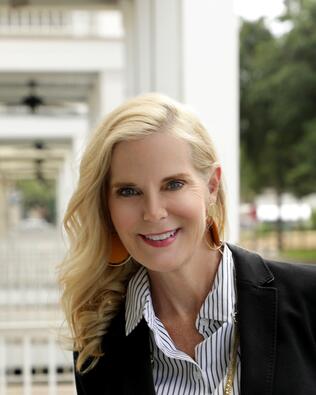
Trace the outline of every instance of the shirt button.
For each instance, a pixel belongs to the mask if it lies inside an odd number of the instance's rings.
[[[196,380],[200,380],[202,377],[201,371],[197,368],[196,368],[193,373],[194,377]]]

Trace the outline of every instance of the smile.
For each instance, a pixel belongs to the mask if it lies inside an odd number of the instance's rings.
[[[169,245],[175,240],[177,235],[180,228],[178,228],[173,230],[167,231],[163,233],[146,235],[140,235],[145,242],[150,245],[156,247],[164,247]]]
[[[168,238],[176,233],[176,229],[174,230],[163,233],[162,233],[155,235],[147,235],[149,236],[144,235],[144,236],[146,239],[155,240],[163,240]]]

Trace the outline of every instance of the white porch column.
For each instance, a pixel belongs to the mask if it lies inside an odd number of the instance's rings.
[[[182,56],[183,62],[183,98],[185,102],[193,106],[198,112],[203,122],[214,139],[223,169],[226,184],[229,226],[228,238],[233,242],[238,241],[239,237],[239,131],[238,56],[238,30],[237,21],[233,11],[233,0],[215,1],[198,0],[194,2],[187,0],[183,2],[183,52]]]
[[[227,186],[229,229],[228,240],[235,242],[239,239],[239,174],[238,99],[238,27],[233,11],[233,0],[216,1],[196,0],[121,0],[121,4],[126,32],[126,57],[127,95],[131,96],[145,91],[159,91],[190,105],[198,114],[214,140],[222,164]]]
[[[4,175],[0,175],[0,239],[6,235],[8,230],[8,203],[7,192],[6,181]]]
[[[75,187],[75,180],[76,180],[74,167],[72,165],[71,157],[71,153],[69,152],[62,165],[56,182],[56,220],[58,228],[62,222],[65,211],[72,193]]]
[[[5,337],[1,335],[0,338],[0,392],[2,395],[6,395],[7,393],[7,382],[6,371],[7,363],[6,365],[7,356],[6,341]]]
[[[123,72],[119,70],[115,71],[99,72],[96,77],[93,89],[92,89],[89,100],[90,110],[90,130],[94,129],[104,117],[109,112],[120,104],[121,104],[124,99],[125,95],[124,84],[124,76]]]

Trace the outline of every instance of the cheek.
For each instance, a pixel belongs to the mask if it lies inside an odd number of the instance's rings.
[[[178,216],[186,219],[193,222],[202,222],[205,220],[205,216],[206,212],[205,203],[203,198],[201,198],[200,194],[195,194],[189,193],[191,194],[186,195],[172,204],[172,213]]]
[[[117,201],[112,201],[109,198],[109,208],[112,222],[116,230],[120,234],[122,234],[130,229],[134,226],[136,218],[136,210],[131,206],[125,204],[121,204]]]

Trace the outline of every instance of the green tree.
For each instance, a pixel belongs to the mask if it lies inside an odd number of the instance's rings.
[[[47,181],[44,183],[37,180],[21,180],[17,182],[17,188],[21,191],[23,208],[24,212],[27,213],[30,209],[35,208],[42,208],[45,213],[45,218],[48,222],[55,223],[56,218],[55,209],[55,182]]]
[[[248,178],[242,182],[242,192],[249,198],[249,191],[260,192],[263,188],[271,187],[276,191],[280,205],[282,193],[289,191],[301,197],[316,190],[315,163],[315,133],[316,119],[314,110],[316,97],[316,55],[315,51],[316,39],[316,3],[308,3],[303,11],[295,13],[291,20],[293,27],[290,32],[281,37],[274,37],[265,26],[262,19],[255,22],[244,22],[241,29],[240,40],[241,46],[240,50],[241,124],[241,139],[242,168],[241,180],[244,168]],[[278,222],[279,236],[279,247],[282,248],[282,223]],[[288,13],[284,18],[291,18]]]
[[[266,133],[271,127],[270,115],[271,97],[270,91],[265,91],[264,74],[269,72],[263,68],[258,59],[265,55],[270,54],[275,44],[274,38],[270,32],[266,27],[263,18],[255,22],[244,22],[240,34],[240,91],[241,95],[240,110],[241,140],[241,186],[243,198],[249,200],[263,188],[264,170],[262,160],[262,149],[266,144]],[[267,65],[271,66],[271,62],[266,62],[265,69]],[[274,55],[270,56],[273,60]]]

